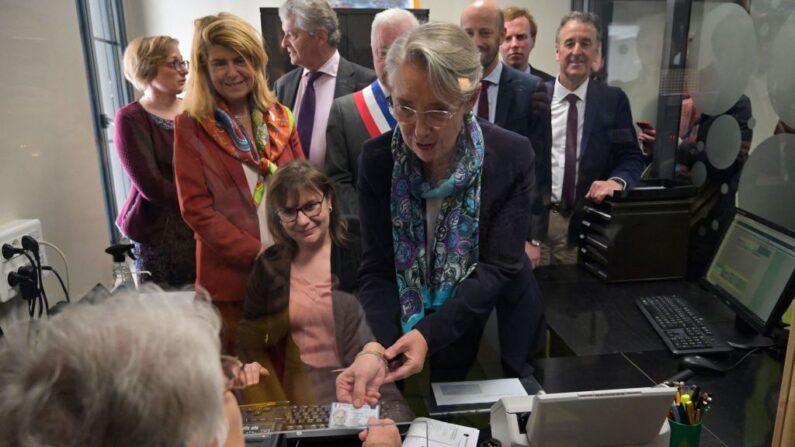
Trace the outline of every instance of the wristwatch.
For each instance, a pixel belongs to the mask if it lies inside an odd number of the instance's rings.
[[[529,241],[531,245],[535,246],[536,247],[540,247],[541,245],[541,241],[539,240],[533,239]]]

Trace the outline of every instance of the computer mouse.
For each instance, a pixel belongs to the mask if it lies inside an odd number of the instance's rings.
[[[696,373],[704,373],[702,372],[717,374],[723,374],[726,369],[714,361],[708,358],[698,355],[691,355],[680,358],[679,363],[679,370],[689,369]]]

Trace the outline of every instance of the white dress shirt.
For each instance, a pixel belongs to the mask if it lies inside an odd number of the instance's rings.
[[[309,149],[310,161],[322,170],[325,162],[326,142],[326,130],[331,107],[334,99],[336,80],[340,58],[340,52],[336,51],[317,71],[324,73],[316,79],[314,84],[316,103],[311,145]],[[310,74],[310,70],[304,69],[299,85],[295,102],[294,116],[297,124],[301,111],[300,107]]]
[[[494,124],[496,116],[496,106],[498,97],[500,77],[503,69],[503,64],[499,59],[495,67],[487,76],[483,77],[483,80],[490,81],[487,91],[487,95],[489,108],[489,116],[488,121]],[[479,98],[473,109],[477,114]]]
[[[567,119],[569,107],[569,103],[566,98],[571,92],[579,98],[577,102],[578,122],[576,152],[577,165],[575,169],[575,186],[577,177],[580,157],[586,103],[585,102],[589,80],[587,79],[574,91],[567,90],[556,78],[551,104],[552,145],[551,152],[551,175],[552,179],[551,202],[558,202],[562,201],[562,192],[565,163],[565,156],[567,125]]]

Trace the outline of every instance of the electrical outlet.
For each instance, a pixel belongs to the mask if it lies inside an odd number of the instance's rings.
[[[0,248],[4,244],[9,244],[17,248],[21,248],[21,240],[23,236],[27,235],[32,237],[37,240],[42,240],[42,233],[41,222],[37,219],[27,219],[25,220],[14,220],[0,226]],[[11,287],[8,283],[8,274],[22,266],[31,264],[28,259],[24,254],[18,254],[7,260],[0,255],[0,303],[9,301],[20,293],[18,287]],[[42,265],[48,265],[45,255],[45,247],[40,245],[40,255]]]

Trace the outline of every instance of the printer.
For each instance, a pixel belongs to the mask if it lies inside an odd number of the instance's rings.
[[[503,447],[578,446],[621,446],[668,447],[670,438],[670,429],[667,422],[667,414],[674,400],[675,388],[663,387],[648,387],[566,393],[544,394],[500,398],[491,408],[490,422],[492,437],[500,441]]]

